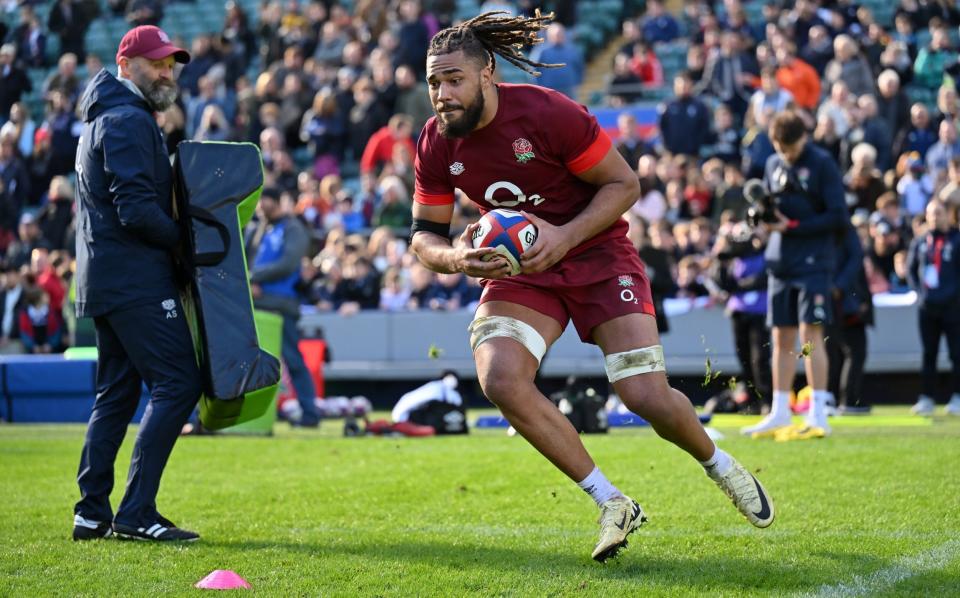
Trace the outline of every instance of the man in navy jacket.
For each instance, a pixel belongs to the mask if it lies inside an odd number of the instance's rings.
[[[932,200],[925,210],[927,233],[915,238],[908,251],[908,279],[911,287],[918,293],[918,304],[919,327],[923,350],[922,379],[922,393],[912,409],[913,413],[926,416],[933,415],[937,377],[937,361],[941,336],[946,335],[949,356],[952,363],[951,398],[945,409],[947,415],[960,415],[960,311],[960,254],[960,233],[955,224],[951,224],[947,206],[939,200]]]
[[[198,534],[178,528],[157,512],[155,500],[160,478],[174,444],[201,394],[201,380],[191,337],[175,283],[174,255],[181,241],[178,227],[173,218],[172,173],[165,144],[153,114],[172,105],[179,91],[173,80],[174,62],[188,63],[190,54],[172,45],[166,34],[155,26],[140,26],[126,33],[117,52],[118,78],[103,70],[92,79],[79,103],[84,125],[75,163],[78,178],[76,304],[77,316],[94,318],[99,356],[96,381],[97,395],[89,423],[78,474],[81,499],[75,506],[74,540],[90,539],[116,535],[154,541],[197,540]],[[125,495],[114,515],[110,503],[115,457],[137,408],[143,382],[152,396],[143,416],[132,455]]]

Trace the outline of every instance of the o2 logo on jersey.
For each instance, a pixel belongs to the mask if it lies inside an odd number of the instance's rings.
[[[517,185],[507,181],[499,181],[488,186],[484,194],[484,200],[494,206],[504,208],[510,208],[515,207],[524,202],[531,201],[535,207],[547,199],[538,194],[534,194],[528,197],[523,192]],[[500,190],[508,191],[513,196],[509,198],[504,198],[502,193],[500,200],[493,197]]]

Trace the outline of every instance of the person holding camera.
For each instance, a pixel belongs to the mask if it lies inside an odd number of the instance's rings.
[[[776,152],[767,162],[763,182],[748,180],[744,194],[753,204],[747,214],[755,224],[763,226],[770,234],[765,254],[768,274],[768,323],[772,328],[772,372],[774,392],[770,413],[759,424],[743,429],[743,433],[755,438],[773,436],[786,440],[824,437],[830,433],[826,412],[828,371],[823,328],[832,321],[831,294],[838,240],[846,225],[847,217],[841,174],[836,163],[827,152],[809,142],[803,121],[794,111],[777,114],[770,125],[770,137]],[[799,331],[807,380],[814,393],[804,426],[791,427],[789,396],[793,386],[797,361],[795,349]]]

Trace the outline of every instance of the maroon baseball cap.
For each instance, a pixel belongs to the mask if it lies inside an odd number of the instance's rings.
[[[130,30],[125,34],[120,43],[116,57],[118,64],[121,57],[133,58],[141,56],[151,60],[159,60],[173,55],[176,62],[186,64],[191,60],[188,52],[172,44],[168,35],[160,28],[150,25],[143,25]]]

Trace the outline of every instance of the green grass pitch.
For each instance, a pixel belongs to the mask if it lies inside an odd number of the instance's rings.
[[[960,419],[910,420],[904,408],[885,408],[872,417],[835,419],[835,434],[826,440],[788,443],[746,440],[735,435],[742,418],[720,416],[713,424],[728,437],[719,443],[759,476],[776,500],[777,519],[769,530],[753,529],[691,459],[647,429],[617,430],[606,436],[585,437],[585,443],[609,478],[641,503],[650,519],[617,560],[599,566],[589,556],[597,535],[597,510],[589,499],[519,438],[508,438],[501,430],[476,432],[467,437],[414,439],[339,437],[340,422],[328,422],[320,432],[292,431],[278,424],[274,438],[192,437],[181,439],[167,468],[157,503],[164,515],[204,536],[198,544],[176,546],[107,540],[84,543],[71,542],[72,506],[78,496],[74,481],[84,426],[0,426],[0,596],[120,596],[197,595],[193,584],[214,569],[233,569],[249,581],[257,594],[283,596],[905,596],[960,596]],[[114,504],[120,499],[134,428],[120,454]]]

